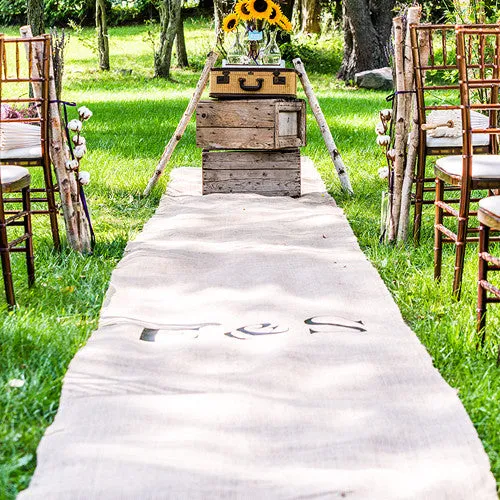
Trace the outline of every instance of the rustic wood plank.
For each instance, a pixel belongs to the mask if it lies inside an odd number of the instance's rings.
[[[198,147],[209,149],[275,149],[274,128],[224,128],[214,127],[212,128],[198,128],[196,132],[196,143]]]
[[[198,104],[196,112],[196,128],[211,127],[252,128],[273,128],[275,120],[275,105],[277,100],[269,99],[271,100],[246,100],[236,101],[232,100],[224,101],[202,101]]]
[[[267,180],[263,181],[257,180],[250,180],[246,181],[238,180],[229,180],[225,181],[204,182],[203,186],[203,194],[220,193],[254,193],[272,196],[300,196],[300,184],[294,181],[285,181]]]
[[[234,180],[243,180],[241,181],[254,180],[271,181],[278,180],[300,182],[300,170],[280,169],[270,170],[266,169],[244,170],[215,170],[203,169],[203,182]]]
[[[225,170],[230,169],[234,170],[271,169],[300,169],[300,153],[298,149],[293,149],[289,151],[226,151],[222,152],[216,151],[204,151],[202,155],[202,160],[203,168],[215,170],[216,169]]]

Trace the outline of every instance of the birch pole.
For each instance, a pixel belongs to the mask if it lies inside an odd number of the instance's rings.
[[[419,137],[419,125],[416,94],[407,94],[408,98],[405,120],[407,124],[407,131],[412,123],[412,125],[407,147],[406,159],[404,169],[404,176],[402,186],[400,211],[399,218],[397,236],[397,241],[404,241],[407,237],[411,199],[411,192],[418,149]],[[421,13],[421,6],[416,6],[408,8],[407,17],[407,21],[404,51],[404,63],[405,87],[407,91],[415,91],[414,69],[410,30],[410,24],[416,24],[420,21]]]
[[[48,58],[49,76],[49,141],[50,157],[54,167],[58,184],[67,237],[69,246],[75,251],[89,253],[91,250],[90,237],[86,222],[82,220],[85,216],[79,200],[77,183],[74,174],[66,169],[66,163],[69,158],[57,100],[53,66],[51,53],[44,55]],[[39,44],[35,44],[33,56],[38,64],[33,64],[31,60],[33,77],[40,77],[38,67],[43,68],[44,57]],[[32,38],[31,26],[24,26],[20,28],[21,38]],[[33,86],[34,92],[37,93],[37,86]],[[42,95],[36,95],[40,99]]]
[[[350,194],[354,194],[350,181],[347,170],[344,164],[341,156],[337,148],[332,135],[308,77],[303,64],[300,58],[295,58],[293,62],[297,73],[306,94],[309,104],[317,122],[339,178],[343,189]]]
[[[393,19],[395,57],[396,89],[396,116],[394,117],[395,131],[395,156],[393,173],[391,209],[388,240],[392,242],[396,239],[397,235],[401,205],[401,197],[404,173],[407,135],[406,116],[407,101],[405,92],[406,90],[404,71],[403,32],[403,18],[399,16]]]
[[[175,148],[181,139],[194,112],[208,81],[211,69],[215,63],[218,57],[218,53],[211,51],[208,56],[203,70],[193,95],[174,133],[166,147],[158,165],[145,190],[142,196],[147,196],[165,170],[167,164],[170,159]]]

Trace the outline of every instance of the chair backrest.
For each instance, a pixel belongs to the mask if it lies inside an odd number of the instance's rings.
[[[421,125],[427,123],[429,113],[434,111],[442,116],[446,116],[446,112],[452,112],[456,109],[456,114],[460,116],[460,97],[459,70],[457,61],[456,40],[456,26],[449,24],[444,25],[428,24],[418,24],[410,26],[413,59],[415,74],[416,93],[421,140],[426,143],[426,129]],[[492,62],[476,56],[488,52],[488,40],[480,36],[479,32],[483,29],[488,29],[492,25],[469,25],[470,29],[476,34],[470,38],[464,56],[470,69],[479,75],[483,75],[492,70]],[[498,95],[484,92],[476,97],[478,101],[498,102]],[[489,151],[496,151],[496,141],[491,140]]]
[[[6,37],[0,33],[0,148],[7,149],[22,149],[24,139],[30,145],[39,137],[37,143],[41,148],[41,157],[48,159],[49,79],[50,35],[44,35],[28,38],[20,38]],[[32,130],[33,125],[38,125],[40,129]],[[42,57],[35,57],[36,53]]]
[[[498,125],[498,112],[500,108],[498,101],[500,82],[500,25],[489,25],[478,28],[466,25],[456,27],[457,47],[457,60],[458,64],[462,120],[463,128],[463,174],[464,184],[468,182],[472,173],[473,139],[473,134],[488,134],[493,138],[497,138],[500,133]],[[471,111],[478,111],[489,115],[489,125],[485,127],[479,127],[474,125],[471,120]],[[487,98],[481,101],[477,98],[477,94],[486,94]]]

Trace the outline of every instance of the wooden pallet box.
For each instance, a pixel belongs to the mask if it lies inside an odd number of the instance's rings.
[[[296,149],[288,151],[203,151],[202,156],[203,184],[203,194],[224,193],[254,193],[271,196],[283,196],[300,197],[301,190],[300,152]]]
[[[211,150],[223,149],[252,150],[275,150],[302,147],[306,145],[306,112],[305,101],[301,100],[265,99],[251,99],[253,100],[199,101],[196,112],[196,142],[198,147]]]
[[[236,98],[251,98],[249,97],[261,98],[265,97],[274,98],[277,96],[290,97],[296,97],[297,89],[297,76],[294,69],[254,67],[250,69],[242,68],[212,68],[210,75],[210,97],[235,99]]]

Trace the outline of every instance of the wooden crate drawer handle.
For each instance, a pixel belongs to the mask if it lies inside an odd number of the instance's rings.
[[[257,85],[245,85],[246,79],[244,78],[239,78],[239,82],[241,90],[246,91],[257,91],[261,90],[264,80],[263,78],[259,78],[255,81],[257,81]]]

